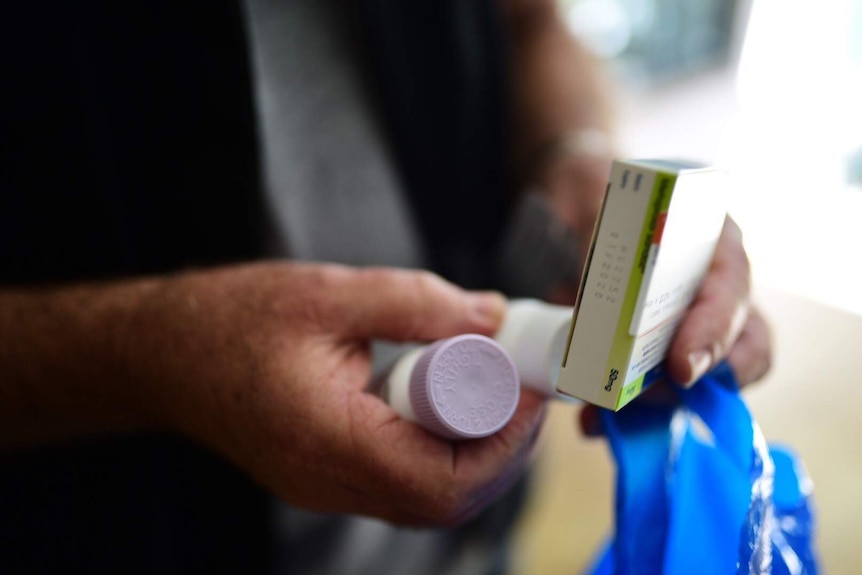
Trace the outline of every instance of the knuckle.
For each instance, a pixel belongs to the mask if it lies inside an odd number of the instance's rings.
[[[302,288],[310,294],[319,294],[323,295],[328,294],[342,285],[347,281],[350,274],[348,270],[339,266],[331,265],[315,265],[306,267],[303,277]]]
[[[337,298],[332,297],[341,287],[348,278],[350,272],[346,269],[338,266],[322,265],[320,266],[308,266],[299,290],[303,297],[296,297],[297,293],[283,294],[290,301],[295,302],[293,306],[294,318],[306,325],[329,329],[332,322],[337,315],[335,307]]]
[[[413,276],[414,286],[415,292],[424,298],[430,297],[434,294],[438,293],[445,282],[437,275],[428,271],[418,271]]]
[[[449,525],[460,515],[467,506],[469,499],[465,490],[459,486],[453,476],[436,482],[431,490],[420,497],[416,504],[415,510],[427,523],[437,526]]]
[[[409,301],[408,306],[412,311],[410,335],[415,336],[427,329],[428,325],[434,322],[437,310],[435,304],[439,299],[441,279],[433,273],[422,271],[412,276],[412,285],[408,286],[403,296]]]
[[[359,270],[356,274],[359,280],[368,285],[385,285],[393,281],[394,277],[398,277],[396,271],[380,267],[370,267]]]
[[[709,324],[709,330],[712,334],[712,353],[715,360],[726,357],[744,334],[746,327],[750,322],[749,306],[746,301],[739,301],[736,305],[723,308],[719,306],[710,311],[714,318]]]

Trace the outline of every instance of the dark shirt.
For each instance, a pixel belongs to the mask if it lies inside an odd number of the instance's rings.
[[[55,2],[17,2],[0,9],[0,285],[34,285],[150,274],[262,257],[266,216],[261,198],[256,130],[246,34],[241,7],[228,0],[155,0]],[[0,573],[263,573],[269,570],[272,546],[270,497],[225,461],[179,437],[144,436],[92,440],[0,455]],[[503,223],[505,85],[501,36],[494,2],[369,0],[350,4],[364,39],[401,172],[436,269],[458,282],[479,285],[486,281],[482,267]]]

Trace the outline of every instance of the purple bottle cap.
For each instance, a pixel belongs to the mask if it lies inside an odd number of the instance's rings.
[[[517,370],[510,356],[494,341],[482,335],[467,334],[435,342],[425,350],[415,364],[410,381],[410,400],[416,417],[425,428],[442,437],[452,439],[485,437],[498,431],[512,418],[519,399],[520,386]]]

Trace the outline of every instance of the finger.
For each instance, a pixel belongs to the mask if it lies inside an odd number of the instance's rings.
[[[584,435],[589,438],[595,438],[604,435],[603,425],[601,419],[601,414],[600,410],[597,406],[587,404],[578,413],[578,423],[581,430]]]
[[[428,341],[465,333],[493,334],[499,327],[505,312],[505,298],[496,292],[467,292],[435,275],[425,272],[378,268],[363,270],[353,273],[349,280],[341,285],[338,302],[343,302],[338,313],[341,319],[341,334],[365,339],[379,338],[397,341]]]
[[[668,358],[668,368],[672,380],[687,386],[692,384],[728,354],[745,324],[748,313],[750,288],[750,271],[739,228],[731,219],[727,218],[710,268],[692,305],[680,326],[672,344]]]
[[[410,515],[421,518],[418,522],[430,525],[449,525],[462,521],[476,513],[508,489],[520,476],[527,465],[544,413],[544,400],[537,394],[525,390],[512,420],[495,435],[481,439],[458,442],[444,441],[403,420],[390,420],[383,425],[362,425],[354,428],[354,460],[365,469],[366,479],[364,483],[372,498],[379,498],[396,506],[387,513]]]
[[[530,390],[523,390],[518,408],[509,424],[496,434],[482,440],[457,444],[454,462],[455,479],[467,487],[469,495],[458,511],[450,515],[444,525],[454,525],[471,518],[510,489],[523,474],[529,463],[540,432],[546,411],[545,398]]]
[[[772,338],[771,331],[764,317],[756,308],[752,307],[749,312],[747,321],[739,337],[730,352],[728,360],[741,387],[759,380],[768,373],[771,366],[772,354]]]

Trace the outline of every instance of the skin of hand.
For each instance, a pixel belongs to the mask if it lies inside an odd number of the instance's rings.
[[[371,339],[429,341],[465,333],[494,334],[505,312],[505,299],[493,292],[466,292],[427,272],[290,263],[262,263],[186,273],[116,286],[89,286],[9,299],[32,318],[45,311],[49,317],[29,323],[40,331],[36,339],[17,338],[0,346],[0,371],[9,377],[0,390],[5,437],[18,437],[18,447],[81,435],[138,429],[166,430],[180,433],[229,458],[252,477],[290,504],[321,512],[356,513],[411,525],[451,525],[473,516],[515,482],[527,464],[544,414],[543,399],[525,390],[511,423],[492,437],[454,443],[440,439],[401,418],[379,398],[365,391],[371,374],[369,343]],[[34,344],[66,336],[74,337],[73,357],[66,358],[70,346]],[[0,315],[0,327],[15,325],[15,316]]]
[[[181,430],[224,453],[289,503],[317,511],[357,513],[415,525],[451,524],[471,516],[507,488],[523,472],[544,411],[540,399],[526,393],[509,425],[493,437],[462,443],[443,441],[401,418],[378,398],[365,392],[370,376],[369,340],[429,341],[468,332],[490,335],[497,329],[504,312],[504,301],[496,294],[468,294],[428,273],[377,269],[359,271],[343,267],[292,265],[253,266],[230,272],[184,276],[153,299],[154,310],[143,314],[157,325],[168,323],[177,329],[168,347],[160,338],[151,341],[154,357],[162,357],[161,370],[149,376],[152,381],[175,378],[177,394],[161,411],[174,413],[170,420]]]

